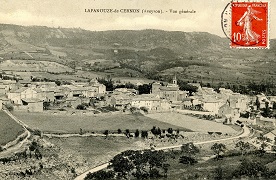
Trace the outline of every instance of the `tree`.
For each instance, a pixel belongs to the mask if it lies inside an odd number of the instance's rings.
[[[268,169],[265,165],[260,162],[253,160],[244,159],[238,168],[234,171],[233,175],[243,176],[244,175],[249,177],[250,178],[255,178],[259,176],[259,175],[264,176],[267,174],[268,174]]]
[[[187,157],[191,157],[196,154],[199,153],[199,148],[195,146],[192,142],[184,144],[181,146],[181,152],[187,155],[189,156]]]
[[[265,148],[268,146],[267,143],[268,142],[272,141],[267,137],[266,137],[262,134],[261,133],[259,137],[257,137],[257,141],[258,139],[261,143],[260,148],[259,148],[262,154],[265,153]]]
[[[110,161],[111,165],[108,167],[111,168],[112,166],[113,170],[117,173],[119,179],[128,179],[127,177],[128,175],[135,167],[131,160],[130,160],[125,152],[122,153],[117,155]]]
[[[119,128],[117,131],[118,134],[121,134],[122,132],[121,128],[120,130]]]
[[[137,138],[137,136],[138,138],[140,133],[138,129],[136,129],[135,134],[136,139]]]
[[[214,177],[215,180],[219,180],[223,179],[223,171],[221,166],[217,166],[219,167],[215,168],[214,173],[213,171]]]
[[[151,85],[149,84],[142,84],[144,85],[139,85],[138,88],[139,94],[150,94],[151,90]]]
[[[141,137],[144,138],[148,138],[148,131],[142,131],[141,133]]]
[[[225,144],[220,143],[216,143],[211,146],[211,150],[213,150],[214,151],[216,155],[216,156],[217,161],[220,157],[220,153],[225,152],[226,148]]]
[[[257,98],[255,103],[257,107],[257,110],[261,109],[260,108],[260,102],[258,98]]]
[[[6,107],[8,111],[13,111],[14,109],[13,105],[9,103],[10,104],[6,104],[5,107]]]
[[[276,110],[276,102],[273,102],[272,109],[275,110]]]
[[[108,129],[107,131],[106,129],[103,134],[107,137],[109,133]]]
[[[61,84],[62,83],[58,80],[55,81],[55,82],[57,86],[60,86]]]
[[[243,156],[247,151],[248,150],[250,149],[250,145],[247,141],[246,143],[242,141],[238,141],[240,142],[236,143],[235,147],[236,147],[237,149],[238,147],[241,152]]]
[[[85,180],[104,180],[102,179],[109,180],[114,179],[115,175],[114,171],[110,170],[112,171],[99,170],[101,171],[99,171],[92,173],[88,173],[84,179]]]
[[[126,129],[125,134],[129,139],[130,136],[130,130],[128,129]]]
[[[269,106],[269,102],[265,102],[265,108],[261,109],[264,111],[260,114],[262,114],[262,116],[267,117],[271,117],[272,115],[272,111],[271,111]]]
[[[172,128],[168,128],[167,132],[170,134],[174,133],[173,132],[173,129]]]
[[[49,110],[50,104],[52,103],[45,101],[47,102],[43,102],[43,109],[45,110]]]

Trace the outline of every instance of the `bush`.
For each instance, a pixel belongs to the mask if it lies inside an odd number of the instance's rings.
[[[193,165],[197,163],[197,162],[194,158],[186,156],[181,156],[179,160],[179,163],[186,164],[188,164]]]
[[[81,110],[86,110],[86,106],[82,104],[80,104],[75,108]]]
[[[12,104],[7,104],[4,106],[8,109],[6,110],[13,111],[14,109],[14,108]]]
[[[140,110],[145,111],[143,112],[148,113],[148,108],[144,107],[140,107]]]

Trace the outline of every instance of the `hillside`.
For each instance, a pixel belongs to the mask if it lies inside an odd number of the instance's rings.
[[[208,82],[235,81],[261,81],[268,78],[275,79],[275,70],[276,40],[270,40],[270,50],[231,49],[229,46],[229,40],[215,35],[204,32],[187,32],[155,30],[141,30],[137,31],[131,30],[105,31],[89,31],[77,28],[53,28],[41,26],[23,26],[0,24],[0,56],[1,61],[13,59],[16,60],[25,60],[52,61],[74,68],[81,67],[85,71],[108,74],[114,77],[118,76],[133,77],[149,77],[153,78],[160,77],[167,79],[177,73],[181,79],[190,80],[200,80]]]

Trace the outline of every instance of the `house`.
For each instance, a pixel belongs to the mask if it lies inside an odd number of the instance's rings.
[[[189,92],[185,91],[180,91],[179,89],[179,85],[178,87],[177,82],[176,75],[173,79],[173,81],[171,85],[170,83],[164,86],[159,83],[156,82],[152,84],[152,90],[151,94],[159,95],[160,97],[161,98],[166,99],[170,101],[183,101],[181,100],[187,97]]]
[[[86,97],[87,95],[87,88],[81,86],[69,85],[63,85],[60,87],[65,87],[69,89],[68,97]]]
[[[37,98],[45,102],[47,101],[48,102],[54,102],[55,98],[54,91],[56,90],[49,88],[35,88],[37,89],[33,89],[37,92]]]
[[[256,102],[260,103],[259,104],[259,108],[261,109],[266,107],[266,105],[267,103],[269,107],[272,107],[272,102],[271,104],[267,97],[263,94],[261,94],[256,96],[257,97]]]
[[[138,93],[138,91],[134,89],[122,88],[116,88],[115,90],[114,88],[113,94],[124,94],[133,95],[137,95]]]
[[[195,96],[198,97],[199,101],[201,102],[201,106],[203,109],[203,110],[215,113],[216,114],[217,114],[220,107],[224,104],[225,104],[225,100],[223,99],[222,99],[215,94],[216,95],[204,95],[200,97],[201,96]]]
[[[238,120],[240,115],[239,110],[234,108],[230,106],[229,101],[228,102],[221,106],[218,111],[218,115],[226,119],[227,120],[227,124],[233,124]]]
[[[0,94],[6,94],[11,90],[17,89],[16,88],[16,81],[14,80],[0,80]]]
[[[275,127],[276,125],[276,119],[270,118],[266,118],[260,115],[257,115],[255,119],[254,120],[254,124],[262,126]]]
[[[149,94],[141,94],[143,95],[138,95],[134,97],[133,98],[131,101],[131,106],[134,107],[139,108],[144,107],[150,111],[166,111],[170,110],[171,106],[169,102],[168,101],[164,99],[159,99],[161,98],[157,95]]]
[[[182,102],[185,108],[186,107],[192,107],[193,105],[192,101],[193,99],[189,97],[187,98],[183,98]]]
[[[269,143],[275,144],[276,130],[275,128],[274,130],[264,135],[264,137],[266,137],[270,139],[271,140],[273,141]]]
[[[249,106],[249,98],[248,98],[244,95],[242,95],[238,93],[232,93],[234,94],[230,95],[228,99],[230,107],[239,109],[240,112],[246,112],[244,111],[248,110]]]
[[[113,95],[107,98],[106,101],[107,105],[110,105],[117,108],[122,110],[123,109],[128,108],[130,106],[132,97],[128,95],[124,95],[123,94],[119,95]]]
[[[23,98],[22,101],[22,106],[27,108],[23,108],[21,109],[26,109],[28,113],[29,112],[43,112],[43,103],[40,99],[34,98]],[[20,106],[19,109],[20,110],[21,110]]]
[[[13,104],[22,104],[22,101],[20,100],[24,99],[37,98],[37,93],[38,95],[37,91],[34,90],[29,87],[22,87],[22,88],[15,90],[9,92],[8,95],[8,99],[10,99]]]
[[[101,84],[96,80],[92,80],[89,82],[89,86],[92,88],[96,88],[98,90],[96,92],[98,96],[102,96],[106,94],[106,86],[102,84]]]
[[[77,108],[78,105],[82,104],[82,102],[81,98],[77,97],[68,97],[67,99],[66,97],[65,103],[67,107]]]
[[[3,105],[8,104],[6,103],[10,103],[10,100],[6,97],[8,96],[4,94],[0,94],[0,100],[1,100]]]

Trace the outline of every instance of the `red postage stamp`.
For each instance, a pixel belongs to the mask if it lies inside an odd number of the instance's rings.
[[[269,31],[268,26],[269,21],[268,20],[269,6],[268,2],[232,2],[231,7],[232,20],[231,29],[231,47],[236,48],[268,48],[269,44],[269,39],[268,35]]]

